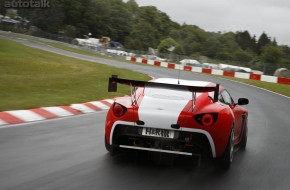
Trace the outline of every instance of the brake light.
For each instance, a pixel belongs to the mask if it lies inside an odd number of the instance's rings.
[[[113,113],[116,117],[120,117],[124,115],[125,114],[127,110],[126,107],[125,107],[118,103],[114,103],[113,108]]]
[[[208,126],[212,125],[214,120],[213,115],[209,114],[205,114],[202,118],[202,123],[204,126]]]
[[[217,121],[218,115],[217,113],[206,113],[208,114],[203,114],[195,115],[194,117],[195,119],[200,125],[205,126],[211,126]]]

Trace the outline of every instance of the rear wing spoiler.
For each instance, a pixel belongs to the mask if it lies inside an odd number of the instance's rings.
[[[194,86],[175,84],[162,83],[143,81],[133,80],[118,78],[118,76],[117,75],[113,75],[109,78],[108,91],[109,92],[116,92],[117,90],[117,83],[122,84],[137,87],[143,87],[148,86],[162,88],[166,88],[179,89],[181,90],[186,89],[190,91],[191,92],[200,92],[198,93],[207,92],[214,92],[214,102],[216,102],[218,101],[219,91],[219,84],[215,84],[217,85],[212,87],[206,87]]]

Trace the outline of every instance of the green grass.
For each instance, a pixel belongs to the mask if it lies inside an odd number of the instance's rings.
[[[251,80],[245,79],[241,79],[232,77],[216,76],[217,77],[226,78],[232,80],[241,82],[255,86],[269,90],[275,92],[282,94],[286,96],[290,97],[290,85],[279,84],[266,82],[260,81]],[[109,58],[109,57],[96,54],[83,50],[81,50],[65,46],[57,43],[49,42],[40,41],[42,40],[28,39],[31,40],[32,40],[46,44],[54,47],[57,48],[69,51],[76,53],[92,56],[99,57],[126,62],[134,63],[133,62],[132,62],[121,59],[113,58]],[[145,66],[152,66],[140,63],[135,63],[133,64],[141,64]],[[12,35],[14,34],[9,34],[6,36]],[[15,37],[15,33],[14,36],[12,37]]]
[[[5,34],[1,34],[0,32],[0,35],[14,38],[19,38],[26,39],[30,41],[38,42],[44,44],[60,49],[68,51],[75,53],[91,56],[97,57],[99,58],[103,58],[121,61],[123,61],[127,62],[126,60],[115,58],[109,57],[104,55],[98,54],[88,51],[80,49],[67,46],[57,42],[49,42],[42,40],[40,39],[42,38],[37,39],[33,37],[25,36],[20,35],[16,33]]]
[[[109,58],[106,56],[102,55],[93,53],[88,51],[75,48],[69,47],[60,43],[56,42],[50,42],[44,41],[40,39],[32,38],[34,37],[24,36],[14,33],[10,33],[12,34],[0,34],[0,35],[14,38],[19,38],[26,39],[30,41],[38,42],[44,44],[60,49],[76,53],[85,55],[97,57],[102,58]]]
[[[108,93],[107,90],[108,79],[112,74],[116,74],[121,77],[127,78],[131,78],[139,80],[147,80],[151,79],[147,75],[134,72],[129,70],[117,68],[95,63],[84,61],[63,56],[28,47],[21,44],[0,38],[0,87],[1,91],[0,96],[0,111],[8,110],[23,109],[47,106],[68,105],[72,103],[80,103],[119,96],[130,93],[128,88],[121,85],[117,93]]]
[[[16,33],[6,34],[1,34],[0,32],[0,35],[14,38],[18,38],[27,39],[27,40],[36,42],[51,46],[53,47],[67,51],[84,55],[91,56],[99,58],[104,58],[106,59],[119,61],[133,64],[133,62],[120,58],[109,57],[109,56],[99,54],[95,53],[89,51],[76,48],[69,47],[60,43],[56,42],[49,42],[41,40],[41,38],[37,39],[33,38],[34,37],[23,36]],[[139,63],[135,62],[134,64],[144,65],[145,66],[151,66],[153,65],[148,65],[141,63]]]

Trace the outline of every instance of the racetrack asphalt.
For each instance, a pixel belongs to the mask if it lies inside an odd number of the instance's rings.
[[[113,158],[109,156],[104,147],[104,130],[106,111],[84,115],[32,123],[22,124],[0,129],[0,189],[27,190],[76,189],[95,189],[100,190],[129,189],[216,189],[290,189],[290,149],[290,124],[290,99],[258,88],[206,75],[191,72],[181,71],[179,78],[193,80],[205,80],[219,83],[228,89],[236,101],[240,97],[248,98],[251,102],[247,107],[249,111],[249,125],[248,143],[246,151],[240,151],[236,153],[232,167],[228,171],[219,168],[209,162],[201,167],[196,166],[195,160],[180,158],[173,163],[168,165],[156,164],[132,152],[123,154]],[[42,44],[25,40],[17,39],[15,40],[33,47],[77,58],[142,72],[157,78],[164,77],[178,77],[178,71],[164,68],[139,65],[109,60],[77,54],[58,49]]]

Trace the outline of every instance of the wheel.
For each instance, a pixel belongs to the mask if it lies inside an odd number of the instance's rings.
[[[104,141],[105,139],[105,147],[107,151],[108,151],[111,156],[112,156],[116,155],[118,148],[111,145],[107,143],[106,136],[105,137]]]
[[[228,168],[230,167],[233,161],[234,155],[234,130],[232,127],[228,141],[228,143],[226,149],[224,153],[220,159],[220,163],[221,163],[223,167]]]
[[[240,144],[240,148],[241,150],[245,150],[246,148],[247,143],[248,131],[247,120],[246,120],[244,125],[244,129],[242,139]]]

